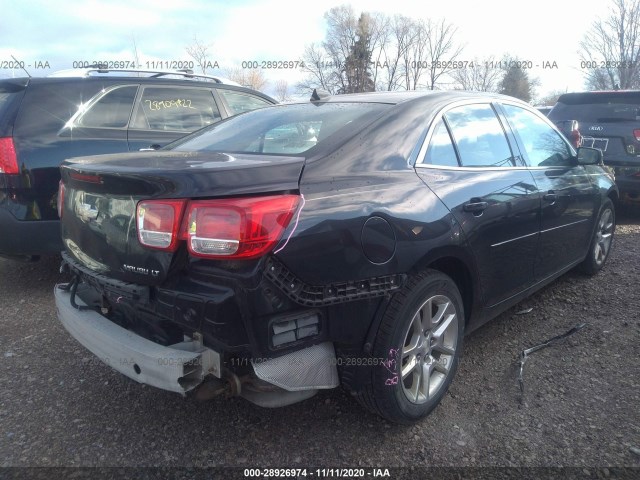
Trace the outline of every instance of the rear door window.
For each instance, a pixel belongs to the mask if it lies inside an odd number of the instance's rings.
[[[433,165],[458,167],[459,165],[456,153],[449,133],[444,121],[441,118],[436,125],[426,153],[424,163],[427,164]]]
[[[131,127],[132,129],[144,130],[184,132],[191,132],[215,123],[221,119],[221,114],[210,89],[202,88],[176,87],[154,87],[145,87],[140,98]]]
[[[444,115],[451,130],[452,135],[458,150],[462,166],[471,167],[508,167],[516,165],[504,131],[491,105],[487,104],[473,104],[453,108]]]
[[[503,108],[514,131],[518,143],[529,165],[533,167],[560,166],[570,166],[572,156],[568,146],[559,133],[536,115],[521,107],[505,104]]]

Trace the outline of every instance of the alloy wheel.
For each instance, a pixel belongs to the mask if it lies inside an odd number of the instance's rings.
[[[444,295],[436,295],[425,301],[415,312],[404,337],[404,342],[401,352],[401,378],[403,390],[408,400],[413,403],[420,404],[427,402],[437,394],[450,373],[457,346],[458,330],[458,313],[452,301]]]
[[[594,247],[594,260],[598,266],[602,265],[609,253],[612,241],[614,224],[613,221],[613,214],[612,210],[607,208],[601,215],[598,224],[596,232],[596,239]]]

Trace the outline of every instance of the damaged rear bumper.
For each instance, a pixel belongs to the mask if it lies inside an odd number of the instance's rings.
[[[336,388],[339,384],[335,353],[332,342],[326,342],[291,352],[280,357],[250,362],[254,374],[240,378],[227,368],[222,367],[223,355],[202,345],[202,341],[188,340],[168,346],[160,345],[118,325],[92,309],[77,309],[86,306],[65,284],[55,286],[54,293],[58,317],[62,324],[78,342],[115,370],[138,382],[183,395],[201,385],[207,376],[217,377],[214,389],[215,393],[224,393],[223,388],[217,388],[227,382],[233,387],[225,393],[239,395],[256,404],[266,407],[284,406],[308,398],[321,389]],[[254,388],[257,380],[258,389]]]
[[[79,310],[73,307],[70,300],[71,294],[56,285],[54,292],[58,317],[63,325],[76,340],[110,367],[136,381],[162,389],[184,394],[199,385],[207,375],[211,374],[217,377],[221,376],[220,355],[213,350],[203,347],[201,343],[191,340],[168,346],[159,345],[117,325],[93,310]]]

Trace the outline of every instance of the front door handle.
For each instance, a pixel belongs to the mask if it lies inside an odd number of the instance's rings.
[[[546,201],[551,202],[555,202],[558,198],[554,191],[549,191],[548,193],[543,195],[543,200]]]
[[[488,203],[474,198],[469,202],[463,205],[463,210],[466,212],[471,212],[475,214],[483,212],[488,206]]]

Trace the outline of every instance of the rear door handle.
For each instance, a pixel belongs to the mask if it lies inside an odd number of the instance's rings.
[[[466,212],[479,213],[483,211],[488,207],[488,203],[483,201],[474,201],[480,199],[472,199],[472,201],[463,205],[463,210]]]

